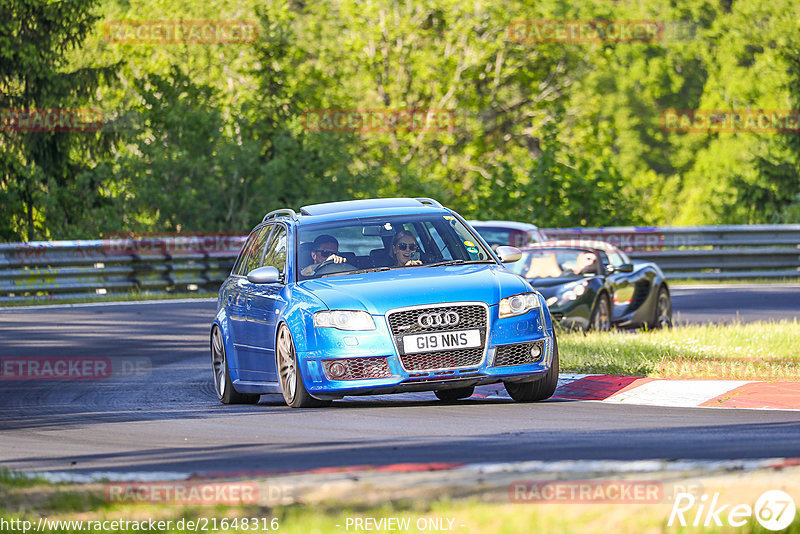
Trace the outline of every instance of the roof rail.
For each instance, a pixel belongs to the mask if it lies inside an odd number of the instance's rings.
[[[431,205],[437,207],[443,207],[439,202],[433,199],[425,197],[417,197],[414,199],[425,205]]]
[[[276,218],[282,216],[288,216],[297,221],[297,215],[295,211],[288,208],[283,209],[279,209],[271,211],[264,216],[262,222],[266,222],[269,218]]]

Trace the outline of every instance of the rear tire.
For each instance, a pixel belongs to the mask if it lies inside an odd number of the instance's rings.
[[[219,327],[214,326],[212,332],[211,346],[212,368],[214,375],[215,390],[220,401],[224,404],[257,404],[261,396],[257,394],[243,394],[236,391],[233,386],[230,376],[230,370],[223,340]]]
[[[305,387],[297,360],[290,331],[286,325],[282,324],[279,328],[276,343],[276,362],[282,394],[287,405],[293,408],[309,408],[327,406],[331,404],[330,400],[325,401],[315,398],[309,394]]]
[[[470,397],[474,392],[474,386],[469,386],[453,389],[437,390],[433,391],[437,398],[443,401],[454,401]]]
[[[540,378],[532,382],[517,383],[509,382],[504,384],[507,391],[512,398],[518,402],[529,402],[545,400],[549,398],[554,394],[558,384],[559,368],[559,359],[557,339],[554,334],[553,358],[550,369]]]
[[[656,307],[653,321],[650,325],[651,330],[652,329],[672,328],[672,312],[671,299],[668,291],[665,286],[661,286],[657,294]]]
[[[610,306],[608,297],[606,293],[602,293],[599,297],[592,313],[588,329],[591,330],[601,332],[609,331],[611,326],[610,315]]]

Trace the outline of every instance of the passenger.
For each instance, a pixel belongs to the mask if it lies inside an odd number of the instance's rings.
[[[577,258],[575,265],[572,269],[575,274],[597,274],[596,263],[595,264],[597,258],[596,254],[589,252],[582,252]]]
[[[314,239],[313,246],[311,253],[313,263],[302,269],[300,273],[304,276],[309,276],[314,274],[314,270],[321,264],[326,261],[331,260],[335,263],[346,263],[346,258],[337,255],[339,244],[336,238],[327,234],[323,234]]]
[[[405,230],[401,230],[394,236],[391,247],[392,255],[395,261],[396,266],[422,265],[422,261],[418,259],[412,259],[412,254],[420,250],[415,238],[411,232]]]

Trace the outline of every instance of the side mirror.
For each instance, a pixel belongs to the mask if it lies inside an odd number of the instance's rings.
[[[521,259],[522,253],[518,248],[510,246],[501,246],[497,248],[496,253],[502,263],[512,263],[517,261]]]
[[[280,280],[281,276],[277,268],[270,266],[265,266],[252,270],[247,274],[247,278],[251,283],[258,284],[274,283]]]
[[[628,264],[623,264],[617,267],[610,265],[607,268],[607,272],[610,274],[616,272],[625,273],[629,273],[633,272],[634,268],[633,264],[627,263]]]

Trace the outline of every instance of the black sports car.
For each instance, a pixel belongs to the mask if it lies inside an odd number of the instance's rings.
[[[520,260],[507,266],[513,271],[525,277],[545,298],[554,320],[558,320],[563,327],[604,331],[612,327],[629,328],[646,326],[652,329],[672,326],[672,307],[669,289],[663,273],[657,265],[651,262],[639,261],[632,262],[622,251],[607,243],[598,241],[576,243],[564,240],[539,243],[524,249]]]

